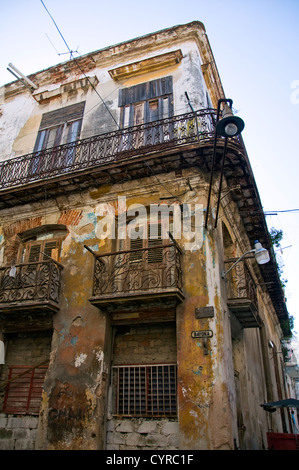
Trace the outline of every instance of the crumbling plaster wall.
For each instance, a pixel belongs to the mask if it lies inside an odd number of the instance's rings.
[[[258,314],[262,323],[261,328],[244,329],[232,313],[228,313],[230,319],[228,334],[232,339],[232,351],[234,380],[235,384],[234,391],[234,396],[232,401],[235,415],[235,421],[238,425],[236,443],[237,447],[241,449],[267,449],[267,441],[266,430],[274,428],[282,432],[280,416],[271,416],[262,409],[260,405],[270,400],[278,399],[273,352],[269,347],[270,340],[276,344],[280,344],[281,328],[270,298],[267,292],[257,264],[254,260],[248,260],[251,267],[251,274],[257,287],[257,296]],[[234,201],[232,195],[232,191],[238,191],[238,187],[229,189],[224,181],[223,189],[225,194],[223,198],[219,217],[225,224],[231,235],[237,257],[251,248],[250,243],[242,225],[237,206]],[[223,299],[226,299],[226,290],[223,288]]]
[[[84,138],[118,129],[119,123],[118,92],[119,88],[127,87],[172,74],[174,86],[174,114],[180,114],[191,111],[184,92],[188,93],[192,105],[195,110],[208,106],[207,99],[207,89],[201,69],[202,61],[195,36],[181,39],[176,36],[173,42],[171,36],[165,35],[162,42],[156,42],[154,36],[151,40],[141,41],[140,46],[136,49],[134,44],[129,45],[121,55],[112,53],[108,55],[100,52],[87,55],[80,66],[81,71],[75,68],[75,64],[65,63],[34,74],[31,78],[40,87],[31,95],[29,90],[16,81],[1,88],[0,93],[0,131],[0,160],[5,160],[13,157],[27,154],[33,152],[42,114],[60,108],[83,101],[86,102],[81,134],[81,138]],[[178,64],[135,77],[129,77],[117,82],[110,77],[109,70],[117,65],[124,65],[131,62],[177,50],[182,49],[183,59]],[[88,80],[83,80],[82,71],[94,83],[93,87]],[[38,101],[33,97],[44,93],[45,98]],[[45,92],[49,93],[46,98]]]
[[[104,448],[106,408],[106,387],[110,364],[110,332],[109,319],[89,303],[92,285],[93,256],[82,247],[85,243],[95,251],[110,251],[110,241],[97,239],[97,228],[99,204],[103,202],[112,203],[117,207],[117,196],[127,195],[127,205],[137,203],[146,205],[159,202],[160,197],[169,197],[169,193],[181,195],[183,202],[204,204],[207,184],[201,174],[186,170],[180,175],[162,175],[158,178],[162,184],[157,183],[156,178],[144,178],[139,188],[132,182],[119,185],[96,188],[79,195],[74,195],[47,204],[46,216],[41,203],[39,211],[44,216],[36,223],[66,223],[68,232],[62,244],[60,261],[64,266],[60,310],[54,317],[54,328],[49,370],[46,377],[37,442],[37,449],[58,448],[65,449],[84,448],[88,442],[89,448]],[[203,234],[203,246],[196,254],[187,250],[183,257],[184,289],[186,299],[177,312],[177,334],[178,348],[177,357],[179,368],[179,441],[177,445],[181,448],[232,448],[232,432],[229,376],[226,371],[227,355],[226,313],[222,311],[219,284],[219,261],[217,251],[217,240],[214,236]],[[192,330],[211,329],[214,336],[207,342],[207,355],[202,340],[190,338]],[[195,307],[213,305],[215,313],[214,319],[195,319]],[[18,216],[5,209],[1,218],[3,225],[15,223]],[[31,208],[27,205],[22,216],[28,220]],[[187,177],[193,190],[187,185]]]
[[[27,206],[23,208],[22,215],[15,209],[1,214],[3,259],[9,264],[12,242],[20,232],[49,223],[65,224],[69,230],[63,241],[60,260],[64,267],[60,307],[60,311],[54,315],[52,346],[49,367],[45,385],[37,443],[37,448],[85,448],[87,443],[90,448],[103,447],[100,432],[100,422],[106,427],[102,416],[103,412],[99,403],[105,399],[105,381],[107,372],[106,351],[107,343],[109,348],[109,324],[101,313],[88,302],[92,289],[93,257],[83,247],[84,243],[93,243],[96,218],[93,208],[87,206],[83,209],[66,209],[77,204],[79,199],[75,197],[64,206],[59,210],[53,201],[49,205],[46,216],[42,206],[38,209],[43,213],[43,217],[35,217],[37,206],[33,207]],[[17,243],[14,249],[15,256],[18,248]]]
[[[45,385],[37,444],[37,448],[84,448],[86,441],[91,448],[103,448],[105,439],[106,393],[106,377],[109,372],[110,358],[110,331],[109,318],[88,303],[91,292],[93,262],[92,255],[83,248],[84,242],[96,251],[109,251],[110,245],[97,237],[97,207],[102,202],[116,203],[118,195],[127,195],[129,203],[149,204],[169,195],[165,183],[172,194],[181,194],[186,185],[185,177],[192,176],[195,187],[195,194],[187,193],[183,201],[202,203],[205,208],[208,176],[204,178],[184,171],[182,179],[173,174],[159,177],[165,188],[152,178],[143,178],[142,187],[136,188],[135,183],[94,188],[88,192],[24,206],[20,217],[20,208],[3,210],[0,215],[0,260],[9,264],[17,246],[18,221],[34,226],[49,223],[65,223],[69,231],[62,244],[61,261],[64,266],[61,310],[55,316],[50,366]],[[218,449],[232,449],[237,435],[236,420],[234,376],[229,312],[226,307],[224,285],[220,278],[222,263],[220,232],[210,228],[203,235],[203,246],[196,254],[188,252],[183,256],[184,288],[186,299],[177,309],[177,320],[179,379],[179,418],[180,448]],[[172,74],[174,79],[174,98],[175,114],[190,111],[185,95],[186,90],[195,108],[206,106],[205,99],[206,86],[200,68],[203,59],[198,56],[197,40],[189,38],[189,43],[180,41],[175,33],[165,33],[152,40],[144,39],[137,50],[135,42],[100,52],[85,58],[84,69],[87,74],[96,75],[99,81],[96,88],[105,101],[106,107],[90,87],[74,89],[67,86],[61,95],[39,105],[27,91],[14,84],[2,89],[0,127],[8,131],[0,136],[1,160],[32,152],[42,113],[84,100],[86,104],[82,132],[82,138],[110,130],[117,127],[111,116],[107,119],[110,110],[117,122],[119,118],[117,106],[119,88]],[[112,66],[124,64],[174,49],[182,48],[183,58],[181,63],[171,68],[115,83],[107,72]],[[65,85],[80,77],[71,65],[64,64],[36,74],[31,78],[44,87]],[[269,302],[262,297],[265,306],[264,317],[269,326],[268,331],[277,338],[277,329]],[[230,227],[239,233],[238,240],[245,240],[236,209],[228,217]],[[209,305],[214,308],[214,318],[195,318],[195,308]],[[191,331],[210,329],[214,335],[205,342],[191,337]],[[248,340],[248,350],[257,346],[256,339]],[[237,249],[241,253],[246,242],[241,242]],[[15,223],[14,231],[8,236],[8,229]],[[260,393],[253,389],[253,395],[259,399]],[[256,372],[252,363],[252,378]]]
[[[178,358],[180,365],[179,389],[180,443],[181,448],[211,449],[232,449],[234,436],[233,421],[234,412],[232,403],[233,381],[231,362],[231,348],[229,330],[229,318],[221,297],[220,284],[219,257],[216,236],[205,233],[203,246],[195,258],[190,252],[185,255],[184,265],[189,274],[185,286],[185,301],[178,309]],[[214,317],[196,319],[195,312],[196,307],[212,306],[214,310]],[[191,331],[211,330],[214,335],[206,340],[191,338]]]
[[[107,387],[110,364],[110,320],[88,302],[92,291],[93,256],[82,247],[85,243],[97,252],[111,251],[111,241],[98,239],[99,206],[103,203],[110,203],[117,211],[117,197],[127,196],[127,206],[134,203],[147,205],[159,202],[161,197],[170,205],[173,199],[167,200],[170,194],[177,194],[183,202],[205,204],[206,193],[208,186],[208,175],[198,171],[184,170],[181,174],[159,175],[160,185],[155,178],[143,178],[141,188],[130,182],[118,185],[93,188],[88,191],[49,201],[38,204],[23,206],[21,219],[17,209],[3,209],[0,215],[3,259],[8,262],[10,242],[22,230],[49,223],[65,224],[68,232],[63,241],[60,261],[64,266],[60,313],[55,314],[50,366],[46,380],[36,448],[84,448],[87,441],[90,448],[104,448],[107,407]],[[177,309],[178,374],[179,432],[176,441],[179,448],[217,449],[232,449],[238,440],[235,379],[232,352],[230,314],[226,307],[225,286],[220,278],[222,267],[222,235],[220,230],[203,231],[203,244],[198,252],[185,251],[182,258],[183,266],[185,300]],[[241,373],[246,375],[244,383],[250,383],[250,390],[243,390],[250,396],[244,415],[248,419],[247,446],[259,447],[261,441],[260,434],[254,442],[256,425],[266,428],[264,412],[259,409],[264,396],[263,372],[260,368],[261,358],[260,344],[257,332],[246,332],[242,340],[242,353],[247,362]],[[265,298],[261,315],[267,323],[267,331],[274,335],[276,329],[271,310]],[[195,318],[195,308],[204,306],[214,306],[214,318]],[[131,430],[121,435],[122,445],[126,445],[127,437],[131,443],[139,433],[138,422]],[[214,333],[207,341],[191,338],[191,331],[208,330]],[[118,423],[112,431],[110,422],[108,432],[116,433]],[[271,365],[272,380],[275,385],[275,375]],[[184,240],[179,241],[183,248]]]

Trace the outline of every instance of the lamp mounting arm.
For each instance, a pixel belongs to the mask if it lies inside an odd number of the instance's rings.
[[[242,260],[245,256],[256,251],[257,250],[254,249],[250,250],[241,255],[238,259],[227,271],[223,271],[222,274],[222,279],[224,279],[227,274]]]

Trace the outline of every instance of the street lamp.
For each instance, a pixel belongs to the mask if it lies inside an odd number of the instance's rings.
[[[213,152],[210,182],[207,206],[205,224],[205,228],[207,228],[208,219],[211,194],[214,170],[216,153],[217,139],[218,135],[225,137],[223,153],[221,173],[219,186],[219,190],[216,214],[215,223],[215,229],[217,226],[217,222],[220,203],[220,199],[221,193],[225,159],[227,148],[227,144],[228,138],[234,137],[241,133],[245,126],[244,121],[239,117],[233,115],[232,108],[231,110],[233,101],[230,99],[218,99],[217,113]],[[220,107],[223,103],[223,107],[222,116],[220,120]]]
[[[230,108],[226,102],[223,107],[222,116],[221,120],[219,120],[216,126],[216,130],[217,134],[227,138],[236,136],[241,133],[245,126],[244,122],[240,117],[234,116],[233,111],[232,113],[231,106]]]
[[[269,252],[264,248],[262,246],[260,242],[256,241],[255,242],[255,248],[246,252],[240,256],[236,262],[226,271],[222,271],[222,278],[224,279],[227,274],[248,254],[250,253],[254,253],[255,258],[258,264],[261,265],[268,263],[270,260]]]

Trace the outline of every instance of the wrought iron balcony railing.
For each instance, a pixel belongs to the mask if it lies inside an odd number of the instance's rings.
[[[28,309],[37,308],[48,309],[52,311],[58,310],[59,306],[59,297],[61,281],[61,275],[63,266],[54,260],[47,260],[40,262],[34,262],[16,265],[14,270],[10,267],[4,267],[0,268],[0,311],[5,311],[15,307]]]
[[[257,290],[256,285],[245,260],[238,263],[227,275],[227,293],[228,305],[230,309],[236,316],[244,328],[255,327],[260,326],[260,320],[258,312]],[[234,261],[226,261],[226,271]]]
[[[193,113],[189,113],[161,120],[102,134],[70,143],[54,147],[41,151],[13,158],[0,163],[0,190],[22,185],[33,182],[76,172],[81,172],[96,167],[128,158],[132,156],[156,150],[174,148],[211,138],[213,135],[215,112],[209,108]]]
[[[167,244],[112,253],[108,253],[101,255],[95,255],[95,260],[93,286],[93,295],[90,301],[97,305],[112,304],[124,302],[124,301],[140,299],[146,301],[150,299],[167,298],[179,301],[183,300],[182,284],[181,251],[179,247],[175,244]]]

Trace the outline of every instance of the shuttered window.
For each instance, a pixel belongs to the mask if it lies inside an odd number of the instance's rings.
[[[141,237],[134,239],[129,237],[129,250],[139,250],[130,253],[130,262],[145,260],[142,249],[152,248],[147,250],[146,259],[148,263],[158,263],[162,261],[163,248],[161,246],[163,244],[162,235],[162,228],[160,223],[156,224],[147,224],[147,236],[143,240],[142,233],[143,227],[140,227],[140,231]],[[160,246],[159,248],[153,248],[157,246]]]
[[[8,382],[5,395],[3,411],[6,413],[23,414],[38,415],[40,407],[44,380],[47,369],[47,366],[42,366],[34,368],[26,366],[14,366],[9,368]]]
[[[79,139],[81,129],[81,125],[85,104],[85,102],[79,103],[55,110],[44,114],[41,121],[40,127],[36,141],[34,151],[37,152],[65,143],[73,142]]]
[[[127,127],[150,122],[173,116],[173,84],[171,76],[165,77],[119,90],[119,107],[121,107],[121,117],[120,119],[121,127]]]
[[[162,240],[162,232],[161,234],[162,229],[161,224],[150,224],[152,225],[148,225],[148,248],[152,248],[148,252],[148,263],[158,263],[162,262],[163,249],[162,247],[158,248],[153,248],[154,247],[158,245],[162,245],[163,241]]]
[[[33,242],[29,242],[23,246],[20,263],[30,263],[49,260],[51,258],[58,261],[60,246],[60,240],[53,239],[51,240],[44,240]]]

